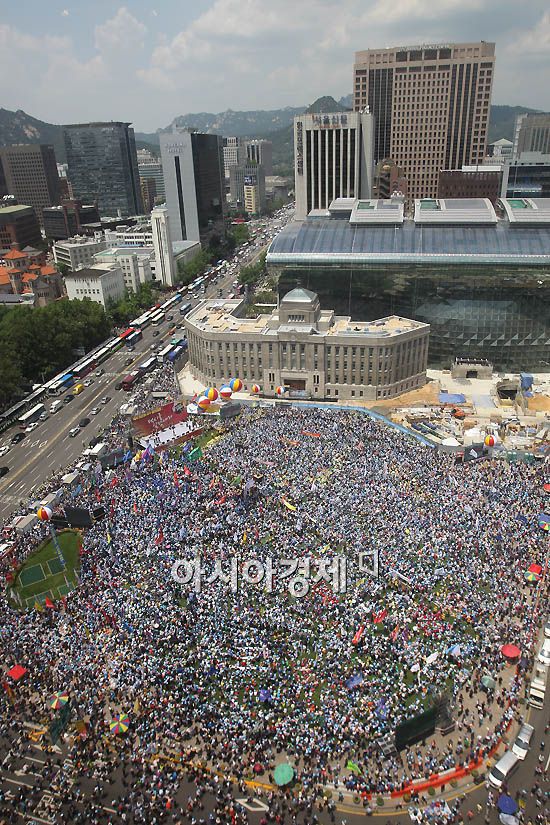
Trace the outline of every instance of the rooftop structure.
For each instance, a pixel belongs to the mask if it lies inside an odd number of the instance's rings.
[[[430,323],[430,365],[447,368],[455,357],[489,358],[497,370],[542,370],[550,364],[550,212],[547,199],[516,198],[501,201],[497,212],[487,199],[417,201],[414,218],[398,217],[389,225],[374,222],[378,209],[383,215],[385,207],[369,201],[363,211],[355,204],[331,203],[326,213],[287,225],[272,242],[267,253],[267,269],[278,278],[278,295],[283,295],[299,281],[317,292],[323,306],[335,307],[335,312],[352,314],[361,321],[394,314]],[[353,222],[354,216],[364,212],[373,221]]]

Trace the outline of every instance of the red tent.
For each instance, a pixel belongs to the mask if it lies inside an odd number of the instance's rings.
[[[546,483],[543,485],[543,489],[545,493],[550,495],[550,483]]]
[[[534,573],[535,575],[540,576],[542,573],[542,569],[541,565],[534,563],[528,568],[528,572]]]
[[[7,671],[7,675],[15,681],[20,679],[27,673],[27,669],[19,665],[14,665],[11,669]]]
[[[504,657],[508,659],[514,659],[518,658],[521,654],[521,650],[516,646],[512,644],[506,644],[501,647],[501,652]]]

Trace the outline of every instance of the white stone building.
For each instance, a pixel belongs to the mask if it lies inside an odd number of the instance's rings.
[[[117,301],[124,296],[125,285],[123,272],[120,265],[108,263],[101,263],[93,266],[81,269],[69,274],[65,278],[65,283],[68,299],[81,299],[88,298],[106,307],[110,300]]]
[[[427,324],[395,316],[368,322],[357,322],[343,316],[336,316],[332,310],[321,310],[318,295],[300,286],[287,293],[273,313],[252,318],[243,318],[244,300],[204,300],[184,318],[189,345],[189,363],[196,379],[217,385],[238,376],[249,389],[252,383],[259,383],[263,396],[274,396],[279,385],[287,388],[287,397],[338,400],[390,398],[425,384],[430,326]]]

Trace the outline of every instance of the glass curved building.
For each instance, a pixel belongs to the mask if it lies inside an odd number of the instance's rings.
[[[497,370],[521,370],[546,371],[550,363],[550,199],[519,199],[499,202],[499,217],[487,199],[416,201],[414,218],[404,218],[402,202],[394,201],[334,201],[327,210],[313,210],[304,221],[288,225],[271,244],[267,257],[269,271],[278,276],[279,295],[299,284],[318,293],[322,306],[364,321],[395,314],[431,324],[429,365],[449,368],[455,357],[487,358]]]

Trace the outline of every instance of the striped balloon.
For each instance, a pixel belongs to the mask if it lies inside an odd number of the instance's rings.
[[[203,396],[198,400],[197,404],[202,410],[206,410],[209,407],[211,402],[210,401],[207,397]]]
[[[208,399],[211,402],[216,401],[218,397],[219,394],[217,389],[213,387],[210,387],[205,389],[204,393],[204,397]]]
[[[43,506],[38,509],[37,514],[38,519],[42,521],[47,521],[51,520],[52,516],[52,511],[49,507]]]
[[[237,392],[242,389],[243,385],[241,379],[237,378],[233,378],[229,383],[230,388],[233,392]]]
[[[260,386],[256,384],[253,384],[251,387],[251,393],[254,394],[258,394],[260,391]]]
[[[220,396],[225,400],[229,400],[232,396],[232,391],[230,387],[231,386],[225,385],[220,388]]]

